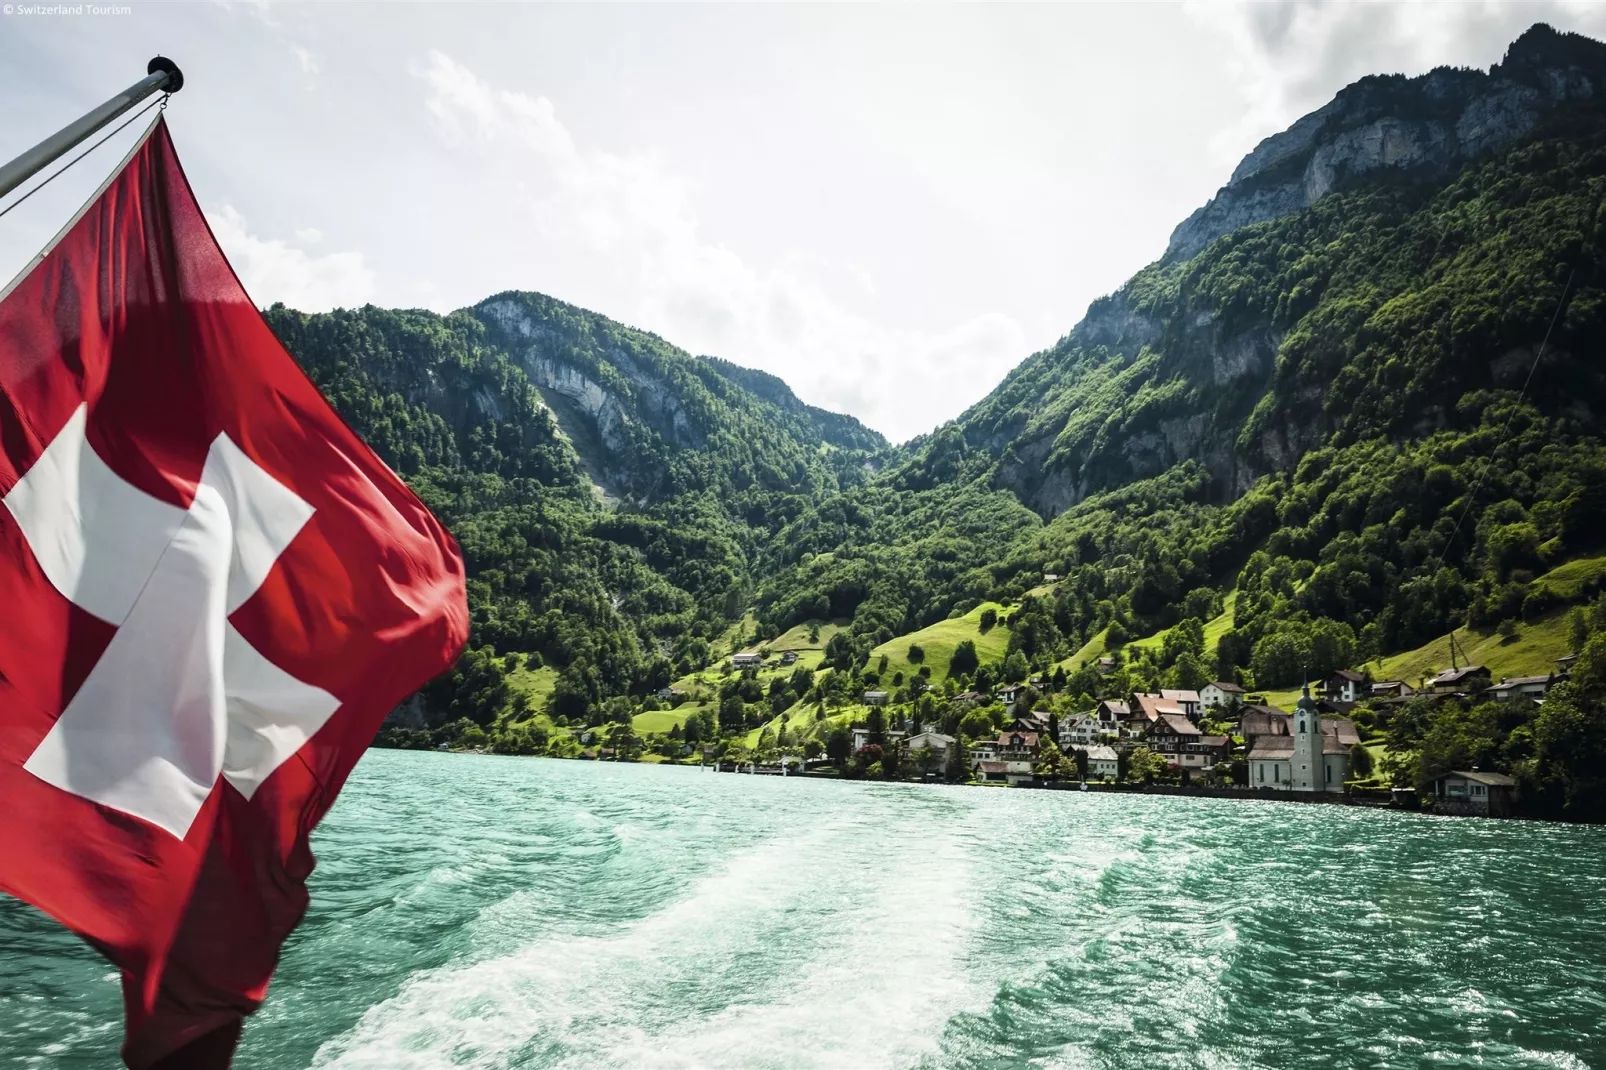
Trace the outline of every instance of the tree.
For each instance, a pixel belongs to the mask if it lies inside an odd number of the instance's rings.
[[[1129,782],[1146,784],[1150,784],[1165,776],[1168,771],[1166,761],[1159,755],[1154,753],[1146,747],[1139,746],[1132,749],[1128,754],[1126,778]]]
[[[946,779],[951,783],[965,783],[971,778],[971,770],[968,758],[968,748],[963,738],[956,735],[953,744],[949,747],[945,772]]]
[[[911,644],[908,649],[907,654],[907,660],[912,664],[918,665],[924,661],[925,653],[922,647],[917,644]]]
[[[979,660],[973,640],[966,639],[957,644],[950,661],[948,671],[949,677],[960,677],[974,674],[979,666]]]
[[[998,617],[996,609],[990,607],[982,611],[979,622],[979,630],[984,635],[997,625]]]
[[[1029,669],[1027,662],[1023,654],[1018,650],[1008,655],[1004,663],[1003,674],[1005,680],[1012,683],[1018,683],[1026,679]],[[974,656],[974,646],[972,642],[971,647],[972,656]],[[950,673],[954,670],[951,664]],[[956,649],[956,661],[958,654]],[[966,643],[971,643],[967,639]]]
[[[1050,780],[1057,780],[1076,774],[1076,766],[1066,758],[1051,738],[1040,739],[1037,762],[1033,770],[1038,777]]]
[[[835,763],[839,769],[843,768],[847,760],[852,754],[852,734],[845,728],[839,726],[832,729],[827,736],[825,746],[826,757]]]
[[[1582,651],[1588,640],[1590,632],[1587,612],[1582,608],[1575,608],[1569,616],[1569,633],[1572,653],[1578,653]]]
[[[868,742],[879,746],[886,743],[886,723],[883,708],[879,706],[870,706],[866,719],[867,736]]]

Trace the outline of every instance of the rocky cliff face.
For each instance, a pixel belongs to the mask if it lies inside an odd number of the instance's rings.
[[[1546,117],[1565,107],[1606,107],[1606,46],[1577,34],[1561,34],[1540,23],[1512,44],[1503,61],[1486,72],[1440,68],[1420,77],[1370,76],[1342,90],[1329,104],[1262,142],[1242,161],[1217,195],[1174,229],[1166,257],[1191,258],[1216,239],[1243,226],[1276,218],[1308,207],[1324,195],[1380,171],[1411,172],[1427,177],[1448,173],[1462,163],[1504,147],[1535,131]]]

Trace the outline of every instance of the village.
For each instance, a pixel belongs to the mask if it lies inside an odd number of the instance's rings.
[[[791,753],[771,747],[767,756],[705,742],[699,754],[704,769],[774,775],[823,775],[1000,786],[1249,796],[1354,803],[1465,816],[1509,816],[1514,780],[1502,773],[1472,769],[1447,771],[1433,780],[1431,797],[1419,800],[1415,790],[1384,786],[1372,776],[1382,744],[1378,730],[1394,710],[1408,703],[1481,700],[1543,702],[1547,690],[1568,678],[1575,654],[1558,659],[1552,674],[1494,679],[1483,665],[1452,666],[1423,681],[1375,680],[1365,671],[1344,669],[1306,685],[1288,711],[1232,682],[1216,681],[1196,690],[1137,692],[1072,712],[1044,674],[984,692],[971,690],[946,695],[928,686],[901,717],[890,708],[891,693],[873,688],[858,695],[868,714],[850,725],[838,754],[808,738]],[[793,666],[799,655],[789,649],[769,659],[758,653],[735,653],[726,664],[728,674],[752,674],[768,665]],[[1095,663],[1100,674],[1114,671],[1117,659],[1106,655]],[[699,756],[683,744],[680,757]],[[666,689],[662,699],[683,697]]]

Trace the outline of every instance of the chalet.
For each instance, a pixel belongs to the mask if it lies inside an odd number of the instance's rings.
[[[1186,745],[1200,739],[1200,730],[1185,716],[1178,714],[1162,714],[1149,725],[1144,737],[1146,743],[1150,750],[1162,756],[1175,765],[1191,768],[1204,768],[1203,756],[1196,752],[1191,752]]]
[[[1006,707],[1013,707],[1022,689],[1019,684],[1009,684],[997,689],[996,696]]]
[[[868,690],[863,693],[863,701],[866,705],[877,706],[886,705],[890,697],[888,692],[879,690]]]
[[[1056,583],[1060,581],[1061,577],[1058,573],[1046,572],[1043,575],[1043,583]]]
[[[1516,782],[1508,775],[1475,771],[1450,771],[1434,780],[1434,813],[1470,816],[1501,817],[1510,816],[1512,795]]]
[[[686,692],[680,689],[669,687],[665,687],[657,690],[655,694],[657,698],[664,701],[675,702],[683,700],[686,696]]]
[[[1119,700],[1106,700],[1099,703],[1095,712],[1101,722],[1109,724],[1116,724],[1130,716],[1131,710],[1129,703]]]
[[[732,668],[739,669],[760,667],[763,663],[763,656],[757,653],[738,653],[731,656],[730,663]]]
[[[998,759],[998,745],[996,739],[987,738],[978,740],[969,745],[968,754],[973,763],[979,761],[994,761]]]
[[[1113,748],[1103,745],[1097,745],[1086,748],[1088,760],[1086,770],[1088,778],[1097,778],[1113,780],[1119,775],[1119,761],[1117,753]]]
[[[1084,748],[1108,738],[1114,738],[1119,732],[1115,726],[1106,727],[1095,715],[1084,714],[1067,718],[1060,722],[1059,741],[1063,747],[1080,747]]]
[[[956,694],[951,700],[954,703],[963,704],[972,706],[985,703],[989,699],[986,694],[976,691],[967,691]]]
[[[1353,721],[1323,718],[1307,687],[1292,716],[1262,707],[1251,714],[1246,713],[1242,730],[1250,747],[1248,758],[1249,783],[1252,788],[1304,792],[1340,792],[1349,774],[1349,750],[1361,741]],[[1251,725],[1264,731],[1250,732]]]
[[[1536,702],[1541,701],[1548,690],[1557,680],[1552,676],[1523,676],[1525,677],[1506,678],[1490,686],[1488,693],[1499,702],[1515,698],[1526,698]]]
[[[1198,718],[1201,708],[1201,695],[1195,690],[1186,690],[1162,689],[1160,694],[1162,699],[1180,706],[1184,715],[1195,722]]]
[[[1403,681],[1387,681],[1383,682],[1375,682],[1371,685],[1370,694],[1373,699],[1404,699],[1413,696],[1416,692],[1410,685]]]
[[[1039,745],[1039,734],[1035,732],[1016,730],[1005,730],[996,739],[996,752],[999,759],[1007,761],[1031,761],[1035,759]]]
[[[1431,691],[1442,694],[1453,693],[1468,693],[1480,690],[1488,686],[1490,679],[1490,672],[1484,666],[1468,666],[1443,670],[1429,682],[1428,687]]]
[[[1245,696],[1244,689],[1235,683],[1218,681],[1210,683],[1199,691],[1200,704],[1204,710],[1214,710],[1220,707],[1235,703],[1242,704]]]
[[[1328,679],[1325,685],[1326,699],[1354,704],[1364,697],[1370,697],[1366,675],[1349,669],[1338,669]]]
[[[1107,656],[1098,657],[1095,667],[1097,672],[1101,674],[1107,674],[1114,671],[1116,667],[1116,659],[1112,656]]]
[[[780,663],[784,666],[789,666],[795,664],[799,659],[798,653],[794,650],[785,650],[780,655]]]
[[[1558,676],[1564,678],[1569,678],[1573,666],[1576,662],[1579,655],[1575,653],[1556,659],[1557,671]]]

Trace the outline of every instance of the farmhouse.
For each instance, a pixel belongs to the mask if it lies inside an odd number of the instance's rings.
[[[888,692],[880,690],[868,690],[863,693],[863,701],[866,705],[877,706],[886,705],[890,697]]]
[[[1371,687],[1371,697],[1375,699],[1404,699],[1416,694],[1415,689],[1403,681],[1386,681],[1384,682],[1374,682]]]
[[[780,663],[784,666],[789,666],[795,664],[799,659],[798,653],[794,650],[787,650],[780,653]]]
[[[752,667],[756,668],[763,664],[763,656],[757,653],[738,653],[731,656],[730,663],[733,668],[740,669]]]
[[[1197,720],[1201,709],[1201,697],[1198,691],[1188,690],[1161,689],[1160,695],[1162,699],[1180,706],[1184,715],[1191,720]]]

